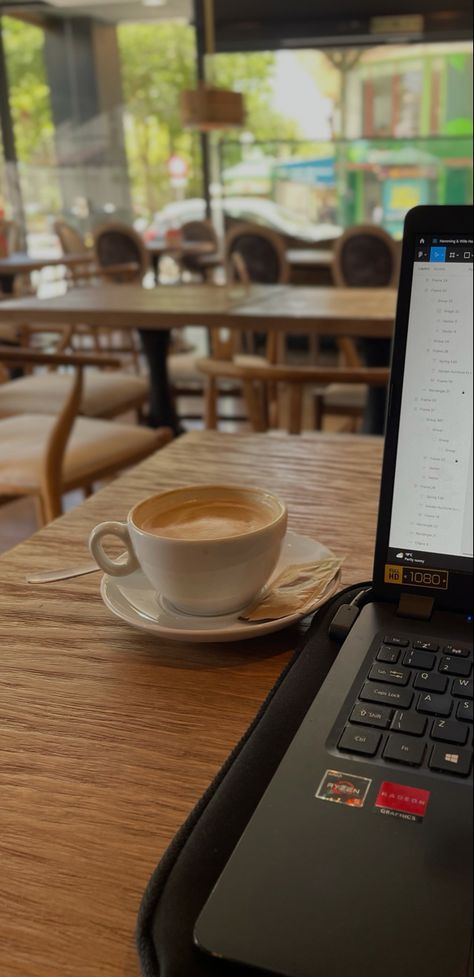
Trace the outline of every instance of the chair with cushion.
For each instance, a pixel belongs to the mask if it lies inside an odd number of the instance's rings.
[[[199,368],[206,377],[206,427],[214,430],[217,426],[217,407],[218,383],[223,379],[241,383],[248,413],[248,417],[254,431],[264,432],[273,427],[285,427],[289,434],[300,434],[303,427],[305,389],[316,385],[324,387],[336,382],[342,385],[362,383],[375,388],[386,388],[390,373],[388,369],[313,367],[302,366],[254,365],[204,359],[199,362]],[[282,387],[286,395],[282,397]],[[278,393],[275,399],[275,387]],[[275,416],[275,403],[277,408]]]
[[[100,365],[117,366],[119,362],[112,358],[77,353],[57,355],[25,350],[19,351],[0,347],[0,362],[7,364],[26,364],[73,367],[74,371],[64,392],[65,397],[61,410],[55,415],[44,413],[20,414],[0,419],[0,496],[33,496],[38,502],[39,522],[45,523],[59,516],[62,510],[62,495],[68,491],[80,488],[88,490],[94,482],[107,478],[140,461],[171,440],[173,433],[166,429],[152,431],[141,427],[94,419],[77,417],[83,393],[84,368]]]
[[[141,420],[143,408],[149,399],[149,385],[148,378],[121,371],[105,369],[101,360],[98,360],[100,368],[85,370],[82,396],[78,414],[88,417],[112,419],[132,411],[137,412],[137,420]],[[64,399],[64,391],[69,382],[69,376],[52,369],[35,373],[29,364],[27,370],[30,375],[24,376],[20,370],[20,379],[16,379],[14,384],[0,384],[0,418],[13,414],[38,412],[56,414],[60,409]],[[29,349],[59,354],[81,350],[76,348],[77,328],[37,327],[32,329],[28,326],[21,329],[20,344]],[[94,345],[95,351],[101,352],[98,341]],[[113,356],[115,351],[108,350]]]

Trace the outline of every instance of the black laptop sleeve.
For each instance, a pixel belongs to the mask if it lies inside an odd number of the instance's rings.
[[[269,695],[255,720],[218,775],[175,838],[153,875],[143,898],[138,918],[137,941],[142,977],[257,977],[256,969],[212,959],[198,950],[193,943],[194,925],[204,905],[331,667],[340,648],[328,635],[329,626],[339,607],[349,602],[371,584],[362,584],[340,593],[315,614],[309,633]],[[370,590],[364,597],[364,604],[371,599]]]

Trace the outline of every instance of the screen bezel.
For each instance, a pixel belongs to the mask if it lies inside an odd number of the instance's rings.
[[[401,410],[414,266],[415,247],[419,236],[439,235],[473,236],[473,207],[460,206],[424,206],[415,208],[408,213],[405,224],[395,331],[392,353],[392,366],[388,400],[385,444],[374,569],[374,585],[377,596],[385,600],[399,600],[402,593],[432,597],[439,607],[470,612],[473,600],[473,573],[450,571],[448,587],[445,591],[415,586],[385,583],[385,567],[388,562],[389,543]]]

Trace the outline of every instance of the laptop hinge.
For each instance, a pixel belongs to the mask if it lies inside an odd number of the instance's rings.
[[[397,616],[428,621],[431,619],[435,605],[434,599],[429,597],[405,593],[402,593],[397,612]]]

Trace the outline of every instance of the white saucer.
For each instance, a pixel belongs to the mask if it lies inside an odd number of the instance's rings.
[[[140,569],[127,577],[118,578],[105,575],[101,583],[101,595],[107,607],[117,616],[133,626],[171,640],[207,643],[238,641],[279,631],[299,621],[322,605],[338,589],[340,574],[333,580],[322,597],[309,603],[303,610],[276,621],[253,623],[239,620],[239,612],[230,615],[215,617],[197,617],[180,613],[167,603],[154,591]],[[308,537],[287,533],[280,558],[272,580],[291,564],[305,563],[332,558],[333,554],[328,548]]]

